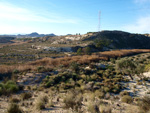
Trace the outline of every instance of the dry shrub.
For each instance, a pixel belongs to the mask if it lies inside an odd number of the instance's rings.
[[[46,96],[41,96],[39,97],[38,97],[35,103],[35,106],[37,110],[40,110],[45,109],[45,105],[48,101],[48,97]]]
[[[89,64],[90,62],[87,57],[88,56],[82,56],[78,62],[80,64]]]
[[[43,101],[39,100],[37,100],[35,104],[36,109],[39,110],[45,109],[45,103]]]
[[[127,112],[125,113],[142,113],[144,112],[139,112],[141,111],[137,108],[139,107],[134,105],[131,105],[127,106],[125,111]]]
[[[22,111],[17,104],[11,103],[13,104],[10,104],[7,110],[7,113],[24,113]]]
[[[95,60],[95,62],[99,60],[99,56],[95,55],[91,55],[89,58],[89,60],[94,62]]]
[[[120,50],[110,51],[100,52],[99,54],[103,55],[114,58],[115,57],[121,57],[125,56],[132,55],[140,53],[143,53],[150,52],[150,49],[133,49],[131,50]]]
[[[10,102],[12,103],[16,103],[20,102],[20,99],[16,98],[10,98]]]
[[[30,65],[37,66],[37,65],[41,66],[46,65],[51,62],[52,58],[46,58],[48,57],[35,61],[28,63]]]
[[[6,73],[11,73],[15,68],[15,66],[13,66],[1,65],[0,68],[0,73],[3,73],[1,74]]]
[[[75,111],[77,111],[77,112],[81,110],[82,104],[82,94],[78,94],[77,92],[69,92],[66,96],[63,101],[64,101],[64,108],[69,109],[70,108]]]
[[[100,113],[112,113],[112,109],[109,105],[105,105],[103,104],[99,106]]]
[[[42,95],[44,96],[39,97],[40,100],[45,103],[48,103],[49,99],[48,101],[48,96],[46,95]]]
[[[133,102],[133,100],[131,96],[127,95],[126,95],[122,97],[121,100],[121,101],[129,104]]]
[[[88,111],[91,113],[100,113],[99,106],[100,105],[94,102],[89,102],[88,105]]]
[[[146,96],[142,98],[140,104],[139,102],[139,107],[141,111],[144,111],[144,113],[148,112],[149,110],[150,112],[150,97],[148,96]]]
[[[19,65],[17,68],[18,71],[19,69],[19,72],[30,71],[28,70],[33,70],[37,67],[30,65],[26,64],[24,65]]]
[[[105,94],[103,91],[96,90],[95,92],[95,96],[96,96],[101,99],[104,98]]]
[[[48,104],[49,107],[54,107],[54,103],[52,99],[51,98]]]
[[[59,59],[51,59],[51,61],[49,62],[52,66],[56,66],[60,65],[60,63]]]
[[[21,95],[21,99],[24,100],[30,99],[32,96],[32,94],[28,92],[26,93],[22,93]]]
[[[129,95],[129,92],[125,91],[123,91],[121,92],[120,93],[121,98],[122,96]]]
[[[96,62],[100,60],[108,60],[110,58],[114,58],[126,56],[135,54],[142,53],[150,52],[150,49],[133,49],[131,50],[122,50],[108,51],[96,53],[94,53],[91,55],[75,56],[70,57],[56,58],[55,59],[51,58],[45,58],[35,61],[21,65],[11,65],[13,66],[1,65],[0,68],[0,73],[9,73],[13,72],[13,70],[17,69],[19,72],[31,70],[35,70],[36,68],[36,67],[40,66],[44,66],[46,68],[47,66],[51,66],[51,68],[55,67],[60,65],[69,66],[70,63],[74,62],[78,62],[80,64],[88,64],[92,62]]]

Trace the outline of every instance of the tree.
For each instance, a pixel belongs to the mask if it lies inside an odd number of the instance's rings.
[[[77,51],[77,54],[80,55],[81,55],[83,51],[82,50],[80,47]]]
[[[84,53],[90,55],[91,53],[91,48],[90,47],[86,47],[82,49]]]
[[[102,39],[96,39],[94,42],[96,47],[102,50],[104,46],[105,47],[108,47],[112,42],[112,40],[105,39],[101,40]]]
[[[103,49],[103,45],[104,46],[102,41],[98,40],[95,40],[95,46],[100,49]]]
[[[132,76],[136,73],[136,69],[137,67],[133,61],[129,59],[122,59],[118,61],[117,60],[116,67],[117,71],[122,72],[125,74],[129,75],[132,80],[133,80],[133,77]]]

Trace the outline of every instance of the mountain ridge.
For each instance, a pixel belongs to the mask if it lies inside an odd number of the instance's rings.
[[[11,35],[7,34],[3,35],[0,35],[0,37],[9,37],[22,38],[29,38],[33,37],[34,38],[48,36],[57,36],[53,33],[47,34],[40,34],[36,32],[33,32],[29,34],[23,34]]]

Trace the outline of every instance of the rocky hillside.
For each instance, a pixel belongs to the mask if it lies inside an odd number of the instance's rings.
[[[150,37],[144,35],[138,34],[132,34],[127,32],[119,31],[100,31],[102,32],[95,33],[94,32],[92,36],[88,36],[84,39],[82,40],[85,41],[94,41],[95,39],[102,40],[112,40],[112,44],[111,44],[110,48],[119,49],[149,49],[150,47]]]

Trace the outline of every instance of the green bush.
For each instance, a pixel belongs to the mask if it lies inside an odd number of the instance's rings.
[[[128,59],[120,59],[122,60],[118,60],[116,64],[116,70],[130,76],[130,77],[133,81],[133,76],[134,76],[136,72],[137,66],[132,60]]]
[[[19,88],[17,84],[13,81],[10,80],[5,83],[1,83],[0,86],[0,95],[7,94],[15,93],[20,90],[19,89]]]
[[[82,48],[79,48],[77,51],[77,55],[81,55],[83,53]]]
[[[6,86],[7,92],[10,93],[14,93],[18,91],[19,90],[18,86],[11,84],[7,85]]]
[[[0,83],[0,94],[1,96],[4,92],[4,84],[2,83]]]
[[[3,90],[0,86],[0,95],[4,94],[3,93]]]
[[[76,81],[77,79],[78,81],[79,76],[77,74],[73,73],[65,73],[67,72],[59,74],[58,75],[50,76],[48,80],[47,79],[44,81],[44,85],[46,88],[51,87],[57,85],[62,83],[60,82],[67,82],[65,83],[69,82],[70,77],[71,78]]]
[[[0,87],[3,89],[4,88],[4,84],[2,83],[0,83]]]
[[[55,79],[51,78],[47,81],[46,80],[45,87],[47,88],[54,85],[55,83]]]
[[[20,71],[16,69],[14,70],[13,71],[14,74],[18,74],[19,72]]]
[[[115,64],[116,60],[114,58],[110,58],[111,63]]]
[[[79,72],[79,64],[75,62],[72,62],[70,65],[71,69],[77,73]]]

